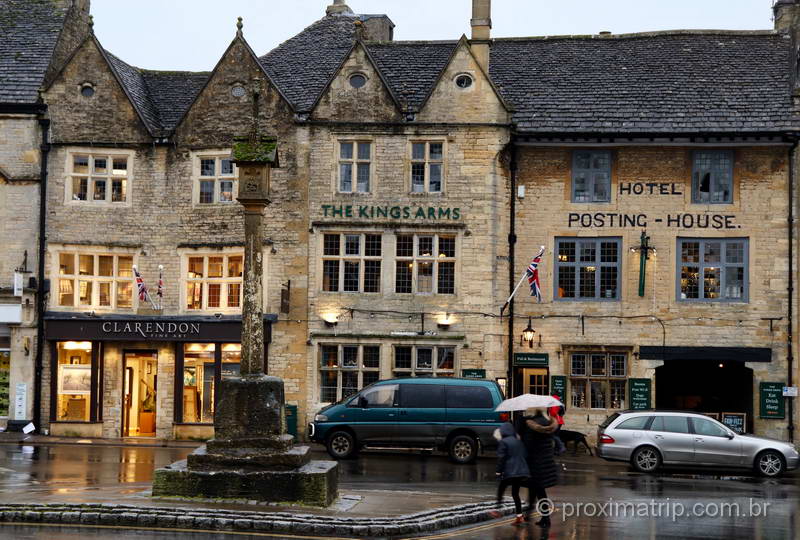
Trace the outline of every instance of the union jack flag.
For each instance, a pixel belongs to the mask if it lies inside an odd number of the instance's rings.
[[[135,279],[138,293],[139,301],[146,301],[148,298],[148,290],[138,269],[136,266],[133,266],[133,270],[135,275]]]
[[[542,302],[542,297],[539,279],[538,267],[541,261],[541,258],[544,252],[544,247],[542,247],[537,255],[533,259],[526,270],[526,273],[531,290],[531,296],[537,297],[538,302]]]

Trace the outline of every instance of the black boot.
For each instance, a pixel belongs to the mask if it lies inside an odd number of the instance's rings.
[[[537,523],[536,521],[536,525],[542,528],[550,528],[551,526],[551,522],[550,517],[551,516],[547,515],[541,518]]]

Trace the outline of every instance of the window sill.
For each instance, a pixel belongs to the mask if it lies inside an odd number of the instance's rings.
[[[132,205],[130,201],[118,202],[85,201],[71,199],[66,201],[65,202],[65,206],[71,206],[78,207],[103,209],[120,208],[130,208]]]
[[[748,305],[750,300],[737,300],[715,299],[686,299],[680,298],[676,300],[678,303],[697,304],[719,304],[742,305]]]
[[[411,191],[410,193],[409,191],[409,196],[414,197],[441,197],[445,196],[445,192],[442,191],[438,192],[415,192]]]
[[[206,423],[200,422],[175,422],[174,421],[173,426],[193,426],[212,427],[214,426],[213,422]]]
[[[105,422],[99,421],[94,421],[96,422],[89,421],[69,420],[65,420],[50,420],[50,424],[76,424],[95,425],[99,424],[101,425]]]
[[[205,203],[193,202],[193,208],[199,209],[206,208],[212,209],[213,208],[240,208],[240,204],[239,206],[236,200],[228,202],[221,202]]]

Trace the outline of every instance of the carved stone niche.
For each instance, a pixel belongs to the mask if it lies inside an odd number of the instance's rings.
[[[274,137],[262,137],[258,139],[242,139],[235,141],[232,154],[232,160],[237,165],[239,185],[237,199],[242,205],[270,205],[270,185],[271,169],[279,166],[278,160],[277,141]]]

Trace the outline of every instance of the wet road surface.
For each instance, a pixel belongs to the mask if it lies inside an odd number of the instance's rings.
[[[633,473],[625,464],[612,464],[586,456],[566,456],[559,486],[549,490],[556,509],[549,532],[534,525],[512,526],[508,518],[423,538],[494,539],[552,539],[691,538],[794,539],[800,537],[800,482],[796,473],[778,480],[766,480],[738,472],[712,474],[682,470],[650,476]],[[152,479],[153,470],[186,456],[191,449],[56,445],[52,446],[32,446],[0,445],[0,500],[50,502],[107,501],[111,497],[142,497]],[[341,462],[340,490],[360,493],[381,492],[384,502],[389,492],[394,512],[401,513],[404,507],[414,508],[430,500],[460,502],[491,499],[495,490],[494,459],[486,458],[471,466],[452,466],[444,456],[401,453],[366,453],[355,460]],[[215,540],[239,538],[298,538],[290,536],[239,535],[216,533],[15,526],[1,525],[0,538],[40,539],[171,538],[182,540]],[[316,458],[326,459],[322,452]]]

